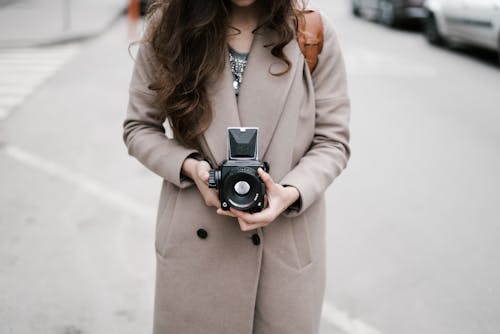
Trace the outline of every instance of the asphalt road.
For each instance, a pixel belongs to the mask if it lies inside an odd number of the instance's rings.
[[[351,17],[347,3],[323,1],[312,2],[324,9],[334,22],[347,65],[352,106],[352,156],[348,168],[328,190],[328,284],[321,334],[428,334],[497,333],[500,329],[500,250],[499,179],[500,161],[500,71],[489,53],[440,49],[429,46],[416,30],[387,28]],[[121,139],[121,123],[124,117],[132,61],[127,52],[127,22],[120,21],[102,36],[71,49],[71,58],[57,63],[61,68],[48,79],[27,77],[40,85],[22,91],[25,97],[17,106],[0,115],[0,314],[0,333],[149,333],[151,326],[154,271],[153,238],[155,209],[161,180],[127,155]],[[0,74],[0,106],[10,86]]]

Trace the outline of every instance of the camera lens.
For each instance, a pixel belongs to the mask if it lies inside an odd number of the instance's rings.
[[[250,185],[245,181],[239,181],[234,185],[234,189],[237,194],[241,196],[243,196],[247,194],[250,190]]]
[[[262,201],[262,197],[265,193],[265,186],[260,180],[256,169],[254,168],[244,166],[231,169],[224,177],[222,182],[220,191],[224,195],[224,199],[229,205],[231,207],[244,211],[249,211],[259,207],[258,202]]]

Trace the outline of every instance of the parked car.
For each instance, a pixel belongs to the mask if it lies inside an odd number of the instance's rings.
[[[147,0],[140,0],[140,13],[141,15],[145,15],[147,10],[147,8],[149,1]]]
[[[455,42],[482,47],[497,51],[500,64],[500,0],[426,0],[424,6],[426,10],[426,15],[424,27],[424,32],[427,39],[431,44],[440,45],[450,42]]]
[[[423,5],[424,0],[351,0],[352,7],[352,11],[355,16],[364,16],[370,19],[373,19],[388,26],[394,26],[405,21],[414,20],[412,21],[420,20],[425,17],[425,12]]]

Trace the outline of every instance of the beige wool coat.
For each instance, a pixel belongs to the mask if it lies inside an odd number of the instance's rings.
[[[310,334],[318,332],[325,287],[325,210],[324,191],[346,166],[350,155],[349,132],[350,109],[344,64],[336,35],[329,20],[323,15],[324,45],[316,70],[311,75],[296,40],[292,40],[284,49],[292,64],[289,73],[275,77],[269,72],[280,72],[285,66],[264,46],[273,41],[274,34],[262,29],[254,37],[238,100],[234,93],[229,63],[222,74],[209,88],[214,116],[213,121],[202,139],[202,153],[215,167],[226,158],[227,127],[242,126],[259,127],[259,159],[269,162],[271,175],[275,182],[296,187],[300,193],[300,211],[285,211],[267,227],[242,233],[235,218],[217,215],[214,207],[207,207],[193,182],[181,176],[181,167],[185,158],[196,151],[181,146],[175,139],[166,137],[162,119],[158,119],[159,111],[152,106],[153,92],[147,88],[155,73],[155,62],[147,45],[140,46],[130,85],[130,96],[123,136],[129,153],[163,179],[156,226],[156,247],[157,269],[154,311],[154,334],[251,334]]]

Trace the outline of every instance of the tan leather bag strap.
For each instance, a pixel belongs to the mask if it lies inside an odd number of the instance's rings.
[[[316,9],[307,9],[305,10],[296,12],[297,22],[297,38],[299,46],[306,60],[311,73],[313,72],[318,62],[318,56],[321,52],[323,47],[323,27],[321,15]]]

